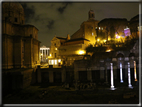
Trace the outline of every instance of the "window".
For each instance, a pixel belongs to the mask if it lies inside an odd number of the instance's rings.
[[[17,22],[17,18],[15,18],[15,22]]]

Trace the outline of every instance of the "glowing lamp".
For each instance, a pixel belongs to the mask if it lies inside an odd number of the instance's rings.
[[[83,50],[79,50],[78,53],[79,54],[81,55],[85,53],[85,51]]]
[[[106,40],[103,41],[106,42]]]
[[[51,57],[51,54],[50,55]]]
[[[57,50],[57,48],[54,49]]]
[[[106,51],[106,52],[110,52],[112,50],[109,49],[107,50]]]
[[[61,62],[61,59],[58,59],[58,62]]]
[[[100,41],[98,38],[97,41]]]
[[[43,55],[42,53],[41,56]]]

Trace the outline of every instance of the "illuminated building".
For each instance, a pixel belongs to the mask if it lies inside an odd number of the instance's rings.
[[[47,64],[48,60],[48,58],[50,51],[49,53],[50,49],[51,48],[47,48],[47,47],[43,45],[44,46],[40,47],[40,61],[42,62],[46,62]]]
[[[138,30],[139,24],[139,14],[130,19],[129,23],[131,34],[133,37],[138,37],[139,35],[139,28]]]
[[[84,57],[82,56],[86,54],[85,48],[90,44],[95,44],[96,42],[97,35],[96,30],[99,21],[95,20],[95,15],[93,10],[90,10],[88,13],[88,20],[83,22],[80,27],[80,29],[76,31],[72,36],[71,34],[71,38],[68,34],[67,38],[58,37],[54,37],[51,42],[51,48],[50,52],[51,56],[48,58],[50,59],[49,61],[50,65],[51,60],[53,60],[53,64],[55,64],[55,59],[63,59],[61,60],[62,64],[64,63],[66,65],[71,65],[74,61],[75,60],[81,59]]]
[[[88,13],[88,20],[83,22],[80,26],[80,29],[75,32],[71,37],[71,39],[82,38],[89,40],[91,44],[95,44],[97,36],[97,32],[96,29],[98,26],[98,22],[100,21],[95,20],[95,14],[93,10],[90,10]]]
[[[5,2],[3,2],[2,5],[2,67],[3,69],[18,68],[26,67],[27,68],[32,68],[36,66],[39,62],[39,51],[40,41],[38,41],[38,30],[35,26],[31,25],[26,25],[25,22],[24,14],[24,10],[21,4],[19,3],[15,3],[9,2],[11,3]]]
[[[67,38],[60,37],[56,37],[56,35],[51,41],[50,55],[48,57],[48,61],[49,65],[56,65],[57,66],[62,64],[61,60],[61,56],[59,56],[59,47],[65,42]]]

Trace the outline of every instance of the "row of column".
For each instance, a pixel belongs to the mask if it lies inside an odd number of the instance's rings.
[[[46,56],[48,56],[48,48],[44,48],[46,49],[40,49],[41,52],[42,50],[41,55],[41,61],[46,61]],[[47,54],[46,52],[47,50]],[[44,51],[44,52],[43,53],[43,51]]]
[[[130,62],[128,62],[128,86],[129,88],[133,88],[131,84],[131,79],[130,66]],[[114,84],[113,71],[113,63],[110,63],[111,67],[111,90],[112,90],[116,89],[114,88]],[[123,77],[122,79],[123,75],[122,68],[122,63],[120,63],[120,82],[123,83]],[[136,74],[137,76],[136,71],[136,61],[134,61],[134,75],[135,81],[137,81],[137,77]]]

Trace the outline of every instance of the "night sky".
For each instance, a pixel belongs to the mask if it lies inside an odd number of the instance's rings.
[[[38,2],[37,3],[31,2],[32,3],[28,2],[29,3],[23,2],[25,3],[21,3],[25,11],[25,14],[26,24],[31,24],[38,28],[39,29],[38,36],[38,40],[41,41],[41,45],[50,46],[51,44],[50,40],[51,41],[55,35],[58,36],[63,37],[67,37],[67,34],[70,34],[70,36],[74,33],[79,29],[82,22],[88,20],[88,12],[90,9],[94,10],[95,14],[95,19],[100,21],[105,18],[125,18],[129,21],[130,19],[138,14],[139,14],[139,3],[90,3],[73,3],[69,2],[65,3],[61,2],[57,3],[53,2],[46,2],[42,3]]]

